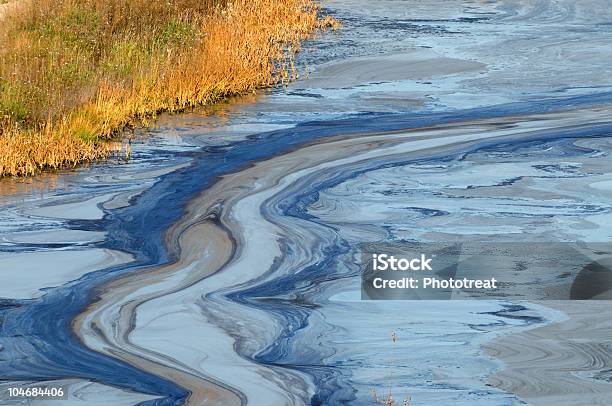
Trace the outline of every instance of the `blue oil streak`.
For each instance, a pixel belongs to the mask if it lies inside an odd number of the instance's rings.
[[[342,381],[342,375],[345,371],[332,365],[325,365],[325,360],[332,354],[305,354],[301,357],[294,353],[300,349],[291,342],[299,331],[308,327],[309,308],[316,307],[316,303],[310,302],[304,293],[311,286],[319,286],[327,281],[354,276],[339,272],[337,265],[342,255],[348,253],[350,248],[345,240],[336,238],[319,249],[324,252],[323,259],[311,266],[264,283],[254,285],[246,289],[227,295],[229,299],[267,312],[284,321],[278,324],[285,328],[274,342],[253,357],[253,361],[264,364],[280,366],[305,372],[314,378],[317,391],[311,401],[311,405],[321,405],[344,404],[355,400],[354,394]],[[318,225],[334,229],[307,213],[307,208],[318,199],[321,192],[369,172],[384,168],[413,164],[422,162],[433,163],[452,160],[459,156],[486,150],[506,152],[513,151],[535,142],[543,143],[543,147],[552,142],[563,142],[564,151],[572,151],[573,155],[592,151],[576,148],[572,143],[575,139],[612,136],[612,123],[597,125],[532,132],[524,136],[515,135],[465,144],[445,152],[419,156],[415,158],[374,163],[370,162],[323,175],[319,173],[307,182],[308,188],[279,201],[277,207],[281,216],[289,216],[310,221]],[[289,291],[298,298],[292,301],[276,301],[269,298],[286,296]],[[541,321],[537,318],[531,318],[519,317],[529,324]],[[274,268],[270,273],[275,274]]]
[[[189,153],[176,153],[176,157],[187,156],[194,159],[192,165],[164,176],[151,188],[138,197],[131,206],[110,211],[100,221],[75,221],[71,224],[74,229],[107,231],[108,239],[96,247],[120,250],[133,254],[137,260],[128,266],[118,266],[87,274],[78,280],[59,287],[47,290],[45,296],[31,300],[3,300],[0,304],[0,341],[4,347],[4,356],[0,361],[0,379],[5,381],[18,380],[41,380],[67,378],[83,378],[103,384],[164,397],[162,399],[146,402],[142,405],[178,405],[184,403],[188,392],[174,383],[137,369],[125,363],[86,348],[71,331],[71,321],[97,298],[97,287],[129,272],[137,272],[143,268],[175,261],[163,245],[163,236],[167,229],[180,219],[189,200],[201,191],[209,187],[222,175],[238,171],[260,160],[284,153],[320,139],[332,136],[413,129],[433,125],[456,123],[469,120],[551,112],[612,102],[612,92],[581,96],[546,100],[440,113],[408,114],[386,114],[366,113],[346,119],[303,123],[293,128],[254,135],[243,141],[224,147],[209,148]],[[291,326],[305,326],[308,311],[292,305],[277,308],[267,305],[265,310],[274,311],[286,319],[293,318]],[[278,293],[279,287],[265,285],[246,291],[233,299],[256,305],[248,297]],[[287,210],[286,214],[307,217],[300,199],[309,199],[302,193]],[[548,137],[595,136],[593,131],[568,129],[566,134],[559,132]],[[326,252],[326,262],[331,261],[346,248],[339,242]],[[312,367],[308,369],[320,385],[328,369]],[[326,403],[334,392],[334,388],[318,392],[316,402]],[[260,361],[278,362],[283,356],[271,349]],[[320,277],[314,269],[300,273],[305,280],[313,281]],[[595,132],[601,135],[610,130],[609,126],[599,126]],[[480,148],[495,145],[495,140],[472,146]],[[295,286],[289,281],[276,281],[288,289]],[[356,173],[335,177],[338,183]],[[331,183],[321,182],[316,188],[330,187]]]

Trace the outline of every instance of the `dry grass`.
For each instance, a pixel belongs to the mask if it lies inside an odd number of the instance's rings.
[[[210,104],[222,98],[289,81],[296,75],[292,59],[302,40],[308,38],[317,27],[336,26],[335,20],[318,17],[318,5],[312,0],[78,0],[38,0],[31,3],[24,3],[0,25],[0,117],[0,175],[31,175],[41,170],[65,167],[105,157],[118,148],[111,141],[126,126],[145,125],[161,111],[177,112],[191,107]]]
[[[391,340],[393,345],[392,350],[392,356],[391,361],[389,366],[390,370],[389,379],[389,384],[387,389],[383,390],[380,394],[375,388],[371,388],[371,392],[372,400],[374,405],[385,406],[410,406],[411,402],[411,397],[405,397],[401,403],[398,403],[398,400],[394,398],[391,382],[393,377],[393,372],[396,367],[395,364],[395,348],[397,341],[397,335],[395,331],[391,331]]]

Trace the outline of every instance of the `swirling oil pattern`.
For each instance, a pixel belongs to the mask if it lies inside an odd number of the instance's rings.
[[[310,73],[289,86],[200,113],[166,117],[134,145],[130,162],[111,162],[23,181],[4,179],[0,184],[0,272],[0,389],[45,384],[67,387],[67,398],[54,402],[69,405],[317,405],[372,405],[371,390],[392,391],[395,399],[411,398],[411,405],[607,404],[612,395],[609,302],[405,301],[360,301],[359,246],[363,242],[479,240],[609,242],[612,237],[612,72],[609,62],[612,46],[612,4],[608,1],[531,0],[467,1],[329,0],[326,11],[344,22],[342,31],[320,34],[299,57],[302,68]],[[0,404],[24,404],[2,394]],[[526,274],[524,283],[548,281]]]

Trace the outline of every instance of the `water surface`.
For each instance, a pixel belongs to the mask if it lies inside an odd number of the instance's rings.
[[[463,238],[608,242],[612,207],[610,54],[612,9],[608,1],[504,1],[488,2],[378,1],[327,1],[325,10],[345,23],[340,32],[323,34],[308,44],[299,59],[304,75],[289,86],[202,112],[165,117],[134,146],[131,162],[110,162],[22,181],[2,180],[0,227],[1,312],[0,358],[3,386],[26,385],[36,381],[68,385],[70,397],[65,404],[269,404],[371,404],[370,391],[392,388],[396,398],[412,397],[412,404],[522,404],[518,389],[491,386],[488,381],[505,366],[482,348],[487,342],[566,319],[564,312],[538,304],[491,301],[439,302],[368,302],[359,300],[358,248],[361,243],[409,240],[446,241]],[[546,403],[539,393],[530,393],[528,401]],[[390,340],[392,330],[400,337],[394,347]]]

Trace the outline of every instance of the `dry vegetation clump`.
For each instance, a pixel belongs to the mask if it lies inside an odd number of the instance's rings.
[[[375,388],[371,388],[370,393],[371,391],[372,400],[374,405],[385,406],[410,406],[411,402],[411,397],[405,397],[400,404],[396,398],[395,400],[393,393],[391,383],[393,375],[393,371],[395,368],[395,348],[397,341],[397,335],[394,330],[391,334],[391,338],[393,346],[392,349],[392,357],[391,362],[389,366],[390,370],[389,379],[389,383],[388,388],[380,393]]]
[[[0,29],[0,175],[30,175],[42,170],[70,166],[108,156],[116,147],[111,141],[125,126],[146,125],[159,111],[176,112],[191,107],[210,104],[223,98],[288,81],[296,76],[293,58],[303,40],[309,37],[315,29],[325,26],[336,28],[336,20],[318,17],[318,6],[313,0],[21,0],[20,7],[4,18]]]

